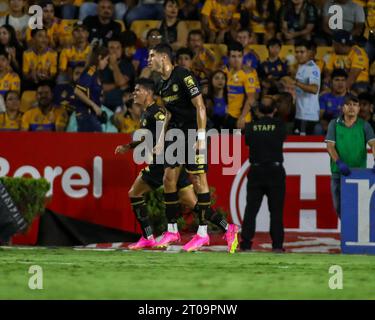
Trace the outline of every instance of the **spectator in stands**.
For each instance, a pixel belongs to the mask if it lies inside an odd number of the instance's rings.
[[[0,94],[4,96],[8,91],[15,91],[19,92],[20,90],[20,78],[17,73],[13,72],[13,71],[10,66],[10,62],[9,55],[4,49],[5,48],[0,48]]]
[[[5,94],[4,99],[5,103],[6,111],[0,114],[0,131],[19,131],[21,128],[21,124],[22,114],[20,111],[20,99],[18,91],[9,91]]]
[[[281,31],[286,44],[293,44],[297,41],[301,39],[305,39],[310,40],[313,34],[314,28],[317,21],[317,11],[315,7],[306,0],[288,0],[285,6],[281,7],[280,11]]]
[[[19,41],[23,41],[25,38],[25,33],[28,26],[29,16],[26,12],[27,0],[9,0],[9,12],[6,16],[0,17],[0,26],[5,25],[11,25],[15,29],[17,38]]]
[[[183,67],[191,72],[193,64],[193,59],[194,55],[192,51],[188,48],[181,48],[177,50],[176,55],[176,61],[177,65]]]
[[[159,29],[160,33],[162,36],[162,41],[169,44],[172,48],[175,51],[181,47],[185,47],[187,43],[187,39],[188,31],[185,21],[179,20],[178,17],[178,13],[179,9],[177,0],[165,0],[163,5],[164,9],[164,18],[161,22]]]
[[[311,52],[311,60],[313,60],[319,68],[322,74],[323,70],[324,72],[325,61],[322,59],[317,58],[317,46],[316,42],[312,40],[311,43],[310,48],[311,46],[310,54]]]
[[[121,25],[117,22],[113,20],[114,7],[112,2],[109,0],[99,0],[97,8],[97,15],[93,16],[89,16],[84,19],[83,22],[89,31],[89,42],[95,41],[99,41],[99,45],[106,45],[110,38],[119,36],[121,32]]]
[[[334,5],[338,5],[342,8],[343,12],[343,23],[342,28],[346,31],[350,33],[352,37],[356,38],[361,36],[364,28],[365,22],[365,16],[364,9],[360,6],[351,0],[330,0],[325,3],[322,14],[323,16],[323,29],[326,34],[326,37],[331,38],[335,30],[332,30],[329,25],[329,20],[333,13],[329,13],[329,8]]]
[[[24,52],[23,59],[23,76],[25,81],[23,83],[25,88],[29,90],[35,90],[36,84],[39,82],[49,80],[53,80],[57,72],[57,52],[48,47],[48,40],[47,33],[45,29],[32,29],[31,34],[33,41],[33,46],[29,49]]]
[[[253,69],[257,69],[259,67],[260,59],[256,52],[255,51],[251,49],[250,45],[251,37],[251,32],[247,29],[242,29],[240,30],[239,30],[236,37],[236,41],[237,41],[242,44],[242,45],[244,49],[243,64],[243,68],[245,72],[250,72],[252,68]],[[222,59],[225,66],[228,66],[228,57],[224,56]]]
[[[37,107],[29,110],[25,112],[22,118],[21,131],[64,131],[68,120],[68,116],[64,108],[60,106],[53,106],[52,102],[53,100],[53,91],[51,85],[45,82],[38,85],[36,94],[37,98]]]
[[[211,76],[208,89],[208,94],[206,98],[206,102],[207,112],[209,118],[212,122],[215,129],[225,129],[226,124],[227,110],[228,106],[227,81],[226,73],[221,70],[216,70]]]
[[[102,132],[101,122],[103,123],[107,121],[107,118],[103,114],[101,107],[102,84],[99,78],[100,72],[107,67],[109,60],[109,53],[108,49],[104,47],[100,47],[96,44],[92,50],[88,61],[84,70],[76,84],[74,91],[75,97],[75,107],[77,119],[78,131],[81,132]]]
[[[369,83],[369,61],[366,53],[364,49],[356,45],[354,45],[352,36],[348,31],[342,30],[338,30],[333,35],[333,43],[334,53],[330,55],[330,56],[326,63],[325,74],[325,83],[329,77],[333,69],[338,68],[345,69],[348,74],[347,85],[348,90],[365,91],[368,89]]]
[[[15,73],[22,74],[22,60],[24,49],[18,40],[16,36],[15,31],[13,27],[9,25],[4,25],[0,27],[0,45],[4,47],[4,49],[8,52],[10,60],[10,65]]]
[[[122,105],[122,96],[125,89],[132,87],[135,79],[135,71],[131,62],[129,59],[124,59],[122,53],[122,48],[120,38],[113,38],[108,41],[109,59],[109,65],[103,70],[102,77],[104,97],[104,105],[113,111],[118,107]]]
[[[125,114],[123,113],[117,113],[114,118],[114,123],[118,130],[122,133],[132,133],[136,130],[140,128],[140,121],[142,113],[142,108],[140,105],[133,103],[133,99],[127,103],[127,110]]]
[[[344,69],[335,69],[331,75],[331,85],[332,91],[322,94],[319,99],[320,111],[320,124],[316,126],[315,130],[315,134],[325,134],[328,128],[328,124],[331,120],[340,116],[342,107],[344,103],[347,92],[346,82],[348,76]]]
[[[240,15],[237,11],[236,4],[237,1],[229,0],[206,0],[203,7],[201,12],[202,26],[207,38],[209,43],[224,43],[226,33],[232,34],[232,38],[234,38],[234,32],[238,30],[239,26]]]
[[[241,24],[242,28],[247,29],[251,28],[252,31],[257,34],[259,38],[258,42],[261,43],[265,42],[266,44],[271,38],[275,37],[276,27],[275,18],[277,15],[277,6],[274,0],[244,0],[241,11]]]
[[[274,38],[267,42],[268,57],[265,61],[260,64],[259,71],[259,76],[261,80],[263,90],[267,90],[271,87],[276,85],[276,81],[280,80],[282,77],[287,76],[288,72],[288,68],[287,63],[280,58],[281,44],[280,40]]]
[[[361,93],[358,97],[360,108],[359,117],[368,122],[371,126],[374,131],[375,129],[375,124],[374,103],[374,98],[371,94],[367,93]]]
[[[232,130],[237,128],[242,130],[245,126],[245,123],[251,120],[250,110],[256,99],[256,93],[259,88],[259,82],[256,73],[245,73],[242,68],[243,50],[243,46],[238,42],[234,42],[228,47],[229,61],[229,68],[225,70],[227,77],[228,105],[227,114],[228,112],[226,127]]]
[[[373,1],[367,1],[366,8],[366,31],[368,31],[367,40],[365,47],[365,49],[368,55],[371,62],[374,61],[375,57],[375,2]]]
[[[295,88],[296,94],[296,111],[294,133],[301,135],[309,135],[314,133],[315,127],[319,120],[319,93],[321,81],[321,76],[319,68],[311,58],[311,42],[306,40],[302,40],[296,43],[295,50],[296,58],[299,64],[296,76],[292,83]]]
[[[162,37],[158,29],[154,28],[148,31],[146,37],[146,45],[145,47],[137,48],[135,53],[133,57],[132,56],[132,61],[134,68],[138,74],[145,68],[146,68],[148,64],[148,60],[149,50],[154,47],[158,44],[161,43]]]
[[[79,79],[84,70],[84,66],[80,65],[76,65],[72,69],[72,76],[70,81],[63,83],[58,84],[54,87],[53,98],[53,105],[63,106],[67,112],[69,117],[75,109],[74,102],[75,97],[74,92],[75,85]]]
[[[179,17],[183,20],[200,20],[200,16],[201,2],[200,0],[183,0],[185,1],[180,1],[180,6]]]
[[[164,0],[139,0],[137,5],[132,8],[128,10],[124,18],[127,28],[131,28],[130,27],[133,21],[138,20],[162,20],[164,12],[163,5]]]
[[[114,19],[119,20],[123,20],[124,16],[128,10],[135,6],[135,4],[136,0],[111,0],[114,5]],[[83,21],[86,17],[91,16],[95,16],[97,13],[97,0],[93,0],[95,1],[85,1],[80,5],[79,16],[79,20]],[[78,1],[83,1],[81,0],[75,0]]]
[[[72,73],[73,69],[77,66],[84,66],[89,56],[91,48],[88,41],[89,33],[86,26],[80,21],[77,21],[73,27],[73,45],[69,48],[63,49],[60,55],[59,62],[59,68],[60,74],[64,80],[71,80]]]
[[[207,79],[215,68],[217,64],[217,60],[214,53],[209,49],[204,47],[204,40],[202,32],[199,30],[193,30],[189,32],[188,39],[188,47],[194,54],[193,62],[193,66],[192,70],[198,79]]]

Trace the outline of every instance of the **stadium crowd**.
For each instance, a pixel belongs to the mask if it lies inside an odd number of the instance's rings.
[[[359,115],[375,128],[374,104],[375,48],[375,0],[355,0],[208,0],[204,1],[156,0],[100,0],[91,2],[79,0],[44,1],[10,0],[0,2],[0,130],[49,131],[97,131],[131,133],[139,127],[142,109],[131,100],[135,80],[140,77],[152,78],[155,82],[161,76],[150,71],[147,61],[150,50],[159,43],[169,43],[175,52],[175,63],[192,71],[198,80],[205,99],[210,126],[216,128],[241,129],[256,116],[257,102],[265,95],[272,95],[277,102],[278,116],[286,122],[289,134],[325,134],[330,120],[340,115],[342,105],[348,92],[358,96],[361,110]],[[94,91],[90,78],[95,70],[100,80],[100,110],[95,110],[99,117],[100,126],[85,122],[77,108],[77,87],[88,96]],[[29,29],[28,6],[38,4],[43,10],[43,29]],[[329,20],[332,14],[329,8],[336,3],[343,8],[343,25],[340,31],[330,29]],[[101,70],[91,54],[93,47],[106,47],[107,63]]]

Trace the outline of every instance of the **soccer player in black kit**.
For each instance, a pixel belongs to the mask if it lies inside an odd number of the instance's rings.
[[[229,252],[234,253],[238,244],[237,234],[239,229],[236,225],[227,223],[223,216],[212,210],[209,188],[206,176],[207,165],[204,153],[206,146],[206,110],[197,81],[192,73],[183,67],[173,66],[172,48],[166,44],[159,44],[150,51],[148,61],[150,69],[161,74],[161,80],[156,86],[166,108],[172,114],[167,129],[179,129],[184,133],[185,161],[171,161],[166,157],[163,183],[164,187],[164,198],[168,223],[168,229],[158,243],[157,247],[165,247],[179,240],[179,234],[177,228],[176,220],[180,210],[177,189],[177,182],[182,166],[190,174],[198,200],[198,208],[199,226],[197,234],[182,249],[186,251],[196,251],[204,245],[209,245],[209,237],[207,233],[207,219],[224,229]],[[193,148],[189,148],[187,134],[189,129],[197,130],[197,140],[195,146],[193,161],[189,161],[189,152]],[[168,147],[168,141],[164,144]]]
[[[245,132],[246,144],[249,145],[250,153],[249,159],[250,163],[250,169],[248,173],[247,194],[247,202],[242,227],[240,248],[243,250],[251,250],[252,240],[255,234],[256,224],[256,216],[260,208],[264,195],[266,195],[268,200],[268,206],[270,213],[270,233],[272,240],[272,248],[274,252],[283,252],[284,229],[283,226],[283,212],[285,193],[285,180],[286,176],[283,164],[283,143],[286,138],[286,128],[283,121],[274,117],[277,110],[275,102],[272,96],[264,96],[258,108],[260,114],[260,118],[246,125]]]
[[[142,236],[138,242],[129,245],[129,249],[136,250],[153,247],[156,245],[144,198],[144,194],[163,185],[164,165],[156,163],[157,149],[156,144],[163,139],[163,130],[161,130],[159,138],[157,135],[157,125],[159,124],[161,129],[163,129],[167,120],[165,109],[162,108],[156,104],[153,97],[154,93],[154,84],[152,80],[140,78],[136,84],[133,96],[134,102],[140,104],[144,110],[141,117],[141,130],[147,129],[144,134],[151,134],[153,146],[149,146],[149,151],[153,153],[153,161],[150,165],[143,169],[135,180],[129,192],[129,197],[133,210],[142,230]],[[194,211],[197,211],[197,199],[187,174],[184,170],[180,176],[177,185],[179,192],[179,197],[185,205]],[[138,141],[134,141],[128,144],[116,146],[115,154],[122,154],[136,147],[141,144],[143,140]]]

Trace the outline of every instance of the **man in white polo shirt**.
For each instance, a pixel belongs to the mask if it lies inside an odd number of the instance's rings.
[[[295,134],[304,135],[309,135],[314,133],[314,129],[319,120],[319,94],[321,79],[320,69],[311,58],[310,51],[312,47],[310,42],[306,40],[302,40],[295,44],[295,55],[299,65],[295,78],[291,83],[295,86],[296,96],[296,112],[294,130]]]

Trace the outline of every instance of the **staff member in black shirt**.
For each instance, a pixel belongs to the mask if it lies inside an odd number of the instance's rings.
[[[271,216],[270,229],[270,233],[272,240],[272,247],[274,252],[283,252],[284,229],[283,226],[283,211],[285,192],[285,170],[283,166],[283,156],[282,151],[283,143],[286,137],[286,131],[285,124],[280,120],[274,117],[277,110],[275,102],[271,96],[267,96],[262,99],[262,103],[258,106],[259,114],[259,119],[248,124],[245,129],[246,143],[250,149],[250,169],[248,174],[247,195],[247,203],[242,227],[241,240],[240,246],[242,250],[251,250],[252,240],[255,234],[256,224],[256,216],[260,208],[264,194],[268,199],[268,205]]]

